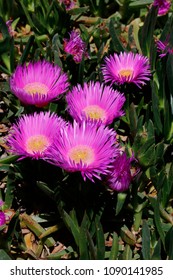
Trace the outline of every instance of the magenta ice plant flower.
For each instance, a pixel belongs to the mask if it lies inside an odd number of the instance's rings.
[[[140,88],[142,84],[143,85],[146,84],[146,81],[150,80],[151,73],[150,71],[150,67],[148,58],[140,54],[135,54],[131,52],[127,53],[126,52],[122,53],[122,51],[119,55],[117,54],[116,53],[105,58],[105,63],[102,67],[102,70],[104,78],[106,82],[110,82],[111,84],[115,83],[119,85],[126,83],[133,83]]]
[[[58,1],[62,4],[63,3],[64,4],[67,11],[70,10],[75,7],[76,3],[76,0],[60,0]]]
[[[64,41],[64,51],[67,53],[71,54],[73,56],[73,60],[77,63],[80,63],[82,61],[82,57],[88,58],[89,56],[87,51],[86,44],[82,39],[79,32],[75,30],[74,30],[69,33],[70,34],[70,38],[68,39],[65,38]]]
[[[4,212],[0,210],[0,226],[3,226],[6,222],[6,218]]]
[[[167,0],[154,0],[153,4],[152,5],[156,7],[158,7],[158,14],[159,16],[163,16],[163,15],[167,14],[171,6],[171,1]]]
[[[110,129],[102,124],[99,124],[93,121],[85,121],[78,123],[74,121],[74,123],[68,125],[60,131],[60,136],[56,138],[54,143],[51,148],[48,156],[49,162],[58,166],[69,172],[81,172],[84,180],[87,178],[94,182],[94,177],[101,179],[101,174],[108,174],[114,160],[119,151],[116,142],[116,135],[115,131]]]
[[[2,199],[0,199],[0,209],[4,204],[4,203]]]
[[[4,203],[0,198],[0,226],[3,226],[6,222],[6,218],[4,213],[1,209],[1,208],[4,204]]]
[[[39,113],[35,113],[30,115],[24,115],[20,117],[17,123],[13,125],[7,138],[7,144],[9,147],[9,152],[19,156],[21,159],[26,157],[30,157],[34,159],[45,159],[47,153],[49,149],[55,140],[61,127],[64,127],[66,124],[64,120],[60,117],[58,117],[54,114],[49,112],[44,113],[43,111]]]
[[[169,42],[169,37],[170,37],[169,35],[165,41],[158,40],[156,43],[157,47],[157,51],[160,53],[159,56],[160,57],[162,58],[163,57],[167,55],[168,54],[173,54],[173,46],[172,48]]]
[[[113,167],[110,174],[109,174],[107,178],[109,187],[114,190],[118,192],[122,192],[127,190],[129,187],[132,180],[131,167],[131,162],[135,160],[134,157],[130,158],[127,158],[127,156],[125,152],[121,152],[116,158],[113,164]]]
[[[98,82],[91,82],[88,84],[84,83],[83,87],[79,84],[75,87],[73,87],[72,91],[67,94],[66,98],[68,106],[68,110],[70,114],[76,121],[80,121],[86,119],[100,120],[107,125],[111,123],[114,119],[124,115],[124,111],[122,109],[125,99],[124,95],[108,86],[103,85]]]
[[[27,65],[21,66],[20,64],[12,75],[10,79],[10,87],[12,92],[19,98],[21,102],[27,105],[35,105],[39,107],[42,107],[46,105],[50,102],[56,99],[63,93],[66,91],[69,85],[67,74],[63,73],[60,67],[56,65],[54,65],[47,61],[40,61],[36,62],[31,62]]]
[[[15,32],[12,26],[12,24],[13,20],[8,20],[7,22],[6,20],[6,25],[8,29],[9,34],[12,36],[16,35],[15,34]]]

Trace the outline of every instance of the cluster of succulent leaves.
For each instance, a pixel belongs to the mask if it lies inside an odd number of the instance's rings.
[[[172,243],[173,225],[173,55],[170,54],[161,59],[158,55],[155,42],[156,38],[166,39],[167,34],[173,34],[173,19],[172,12],[162,17],[158,17],[156,8],[149,9],[152,0],[121,0],[117,1],[109,0],[78,0],[79,7],[66,11],[64,6],[59,4],[57,0],[50,1],[46,0],[16,0],[14,1],[0,1],[0,29],[1,33],[0,48],[0,69],[1,73],[0,84],[0,181],[0,197],[5,203],[2,209],[8,217],[7,225],[0,227],[0,259],[148,259],[173,259],[173,247]],[[121,143],[130,153],[132,150],[137,161],[134,170],[139,170],[128,191],[124,193],[118,193],[108,190],[105,183],[84,181],[77,173],[70,174],[46,162],[27,159],[16,161],[16,157],[7,155],[4,139],[11,124],[23,113],[29,113],[34,110],[30,106],[24,108],[9,90],[8,79],[17,65],[33,60],[45,59],[61,66],[68,74],[71,85],[81,84],[91,80],[103,80],[99,69],[106,55],[123,51],[139,52],[150,58],[152,77],[150,82],[140,90],[132,85],[121,86],[126,98],[125,109],[126,115],[113,123]],[[63,52],[63,38],[67,38],[69,33],[74,28],[80,29],[83,40],[87,43],[90,57],[76,65],[71,56]],[[68,115],[66,111],[65,100],[63,96],[60,100],[50,104],[46,109],[57,113],[67,119]],[[16,32],[15,36],[11,37],[5,22],[10,19],[14,19],[12,25]],[[170,39],[173,45],[173,35]]]

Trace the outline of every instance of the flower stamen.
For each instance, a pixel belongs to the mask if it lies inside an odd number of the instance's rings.
[[[119,75],[122,77],[129,78],[130,77],[131,78],[133,74],[133,70],[131,69],[122,69],[119,71]]]
[[[70,159],[76,163],[80,163],[81,161],[85,164],[91,164],[94,160],[94,153],[92,148],[88,146],[84,145],[78,145],[74,147],[69,151],[69,155],[68,153]]]
[[[26,145],[26,151],[29,153],[39,152],[41,153],[49,146],[49,142],[47,138],[43,135],[36,135],[32,136],[27,140]]]
[[[86,107],[82,110],[85,112],[86,116],[90,118],[96,120],[100,120],[98,119],[104,120],[105,118],[105,110],[103,110],[100,106],[94,105],[90,105]]]
[[[38,82],[32,82],[34,83],[29,83],[25,85],[24,89],[28,94],[33,95],[37,94],[41,95],[45,95],[47,94],[49,89],[48,88],[45,84]]]

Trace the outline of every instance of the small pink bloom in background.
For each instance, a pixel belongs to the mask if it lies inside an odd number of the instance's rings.
[[[31,115],[25,115],[20,118],[17,123],[13,125],[10,131],[9,136],[7,136],[7,144],[9,147],[9,151],[14,154],[19,155],[21,159],[26,157],[30,157],[34,159],[45,159],[46,154],[52,144],[57,136],[60,129],[66,125],[65,121],[60,117],[57,117],[56,115],[49,112],[41,112],[40,114],[35,113]]]
[[[6,218],[4,212],[0,210],[0,226],[3,226],[6,222]],[[4,204],[4,203],[0,198],[0,209]]]
[[[14,36],[16,32],[14,30],[12,27],[12,24],[13,20],[10,20],[6,21],[6,26],[7,24],[9,34],[12,36]]]
[[[60,0],[58,1],[62,4],[63,3],[64,4],[67,11],[73,9],[74,8],[76,4],[76,0]]]
[[[125,152],[121,153],[120,153],[115,160],[110,175],[108,175],[108,184],[110,188],[118,192],[122,192],[127,190],[129,187],[132,180],[131,169],[131,162],[135,160],[132,156],[132,158],[127,158],[127,156]]]
[[[87,51],[86,44],[82,39],[80,36],[80,33],[77,31],[74,30],[69,33],[70,34],[70,38],[68,39],[64,39],[64,51],[72,55],[74,60],[76,63],[80,63],[82,61],[82,57],[88,58],[89,56]]]
[[[154,0],[153,4],[151,5],[158,7],[158,14],[159,16],[163,16],[163,15],[167,14],[171,6],[171,1],[167,0]]]
[[[115,142],[116,142],[116,133],[112,130],[102,124],[95,123],[94,121],[84,121],[80,123],[76,123],[75,120],[73,124],[74,125],[70,124],[60,131],[60,136],[56,138],[54,143],[51,148],[48,156],[49,162],[58,166],[69,172],[81,172],[84,180],[87,178],[94,182],[94,177],[100,179],[102,174],[108,174],[116,155],[120,152]]]
[[[115,83],[120,85],[126,83],[133,83],[140,88],[141,86],[146,84],[146,81],[150,80],[151,73],[150,71],[150,67],[148,58],[144,56],[139,54],[135,54],[131,52],[127,53],[126,52],[122,53],[122,51],[119,55],[115,53],[115,54],[105,58],[105,63],[102,67],[102,71],[104,78],[106,82],[110,82],[111,84]]]
[[[75,87],[73,87],[72,91],[67,94],[66,99],[67,101],[69,114],[77,121],[82,121],[80,120],[86,119],[101,120],[105,125],[112,123],[113,120],[124,115],[124,111],[122,110],[123,104],[124,106],[125,99],[124,95],[108,86],[103,85],[98,82],[91,82],[88,84],[84,83],[83,87],[79,84]]]
[[[6,218],[4,212],[0,211],[0,226],[3,226],[6,222]]]
[[[0,209],[4,204],[3,199],[2,201],[0,198]]]
[[[15,71],[12,75],[10,79],[10,86],[11,90],[19,99],[23,103],[29,105],[35,105],[39,107],[42,107],[55,100],[62,94],[66,91],[69,85],[67,74],[63,73],[60,67],[56,65],[51,64],[50,62],[44,61],[40,61],[36,62],[30,62],[27,67],[26,65],[23,66],[19,65]]]
[[[170,46],[169,42],[169,38],[171,36],[168,36],[168,38],[164,41],[158,40],[156,43],[157,47],[157,51],[160,53],[159,56],[160,57],[162,58],[163,57],[167,55],[168,54],[173,54],[173,47]]]

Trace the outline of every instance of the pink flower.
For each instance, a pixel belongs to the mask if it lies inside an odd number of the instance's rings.
[[[9,20],[7,21],[6,22],[6,26],[7,24],[8,31],[11,36],[14,36],[15,34],[15,32],[13,28],[12,29],[12,24],[13,20]]]
[[[100,179],[102,174],[108,174],[114,160],[119,151],[116,144],[116,132],[110,129],[101,124],[96,123],[92,121],[88,122],[84,121],[80,123],[76,123],[75,120],[73,124],[74,125],[70,124],[60,131],[60,136],[55,139],[55,141],[50,150],[48,157],[49,162],[58,166],[70,172],[81,172],[84,179],[88,178],[92,181],[94,181],[93,177]]]
[[[25,115],[20,118],[17,123],[12,126],[9,136],[7,138],[7,144],[10,148],[10,152],[20,156],[20,158],[30,157],[34,159],[41,159],[39,158],[45,159],[47,153],[49,149],[54,142],[60,128],[65,126],[66,124],[61,117],[57,117],[56,115],[49,112],[44,113],[42,112],[38,114],[36,112],[32,115]]]
[[[6,218],[4,212],[0,211],[0,226],[3,226],[6,222]]]
[[[81,39],[79,32],[75,31],[71,31],[70,35],[70,39],[64,39],[64,51],[72,55],[74,60],[76,63],[80,63],[82,61],[82,57],[88,58],[89,57],[88,54],[86,47],[86,43]]]
[[[4,204],[3,199],[2,201],[0,198],[0,209]]]
[[[163,15],[167,14],[171,6],[171,1],[167,0],[154,0],[153,4],[152,5],[156,7],[158,7],[158,14],[159,16],[163,16]]]
[[[165,41],[161,41],[159,40],[156,42],[157,46],[157,51],[160,52],[159,57],[161,57],[161,58],[167,55],[168,54],[173,54],[173,47],[170,46],[169,39],[170,36],[169,35]]]
[[[6,218],[4,212],[0,210],[0,223],[0,227],[4,225],[6,222]],[[4,203],[0,198],[0,208],[1,210],[1,208],[4,204]]]
[[[86,119],[100,120],[106,125],[111,123],[114,119],[124,115],[124,111],[122,109],[125,99],[124,95],[108,86],[103,85],[98,82],[90,82],[89,84],[85,83],[83,87],[79,84],[75,87],[68,93],[66,98],[68,105],[68,109],[70,114],[76,121],[80,121]]]
[[[150,74],[151,76],[149,62],[148,58],[144,56],[139,54],[135,54],[131,52],[127,53],[122,53],[122,51],[119,55],[115,54],[105,58],[105,63],[102,67],[102,70],[104,78],[106,82],[111,82],[111,84],[116,83],[120,85],[126,83],[132,83],[136,84],[139,88],[143,85],[146,84],[146,81],[150,80]]]
[[[110,174],[108,176],[108,184],[110,188],[119,192],[121,192],[125,191],[129,188],[132,178],[131,172],[130,170],[131,166],[131,162],[135,160],[132,156],[132,158],[127,158],[127,156],[125,152],[121,153],[123,154],[119,154],[119,156],[117,156],[113,164],[113,167]]]
[[[69,85],[67,75],[62,73],[61,69],[58,65],[53,65],[49,62],[45,61],[40,61],[36,62],[30,62],[27,67],[26,65],[23,66],[19,65],[13,74],[10,79],[10,87],[12,92],[20,99],[22,103],[26,104],[35,105],[39,107],[45,106],[50,102],[56,99],[63,93],[66,91]]]
[[[67,11],[70,10],[75,7],[76,1],[77,0],[60,0],[58,1],[62,4],[63,3],[64,4]]]

